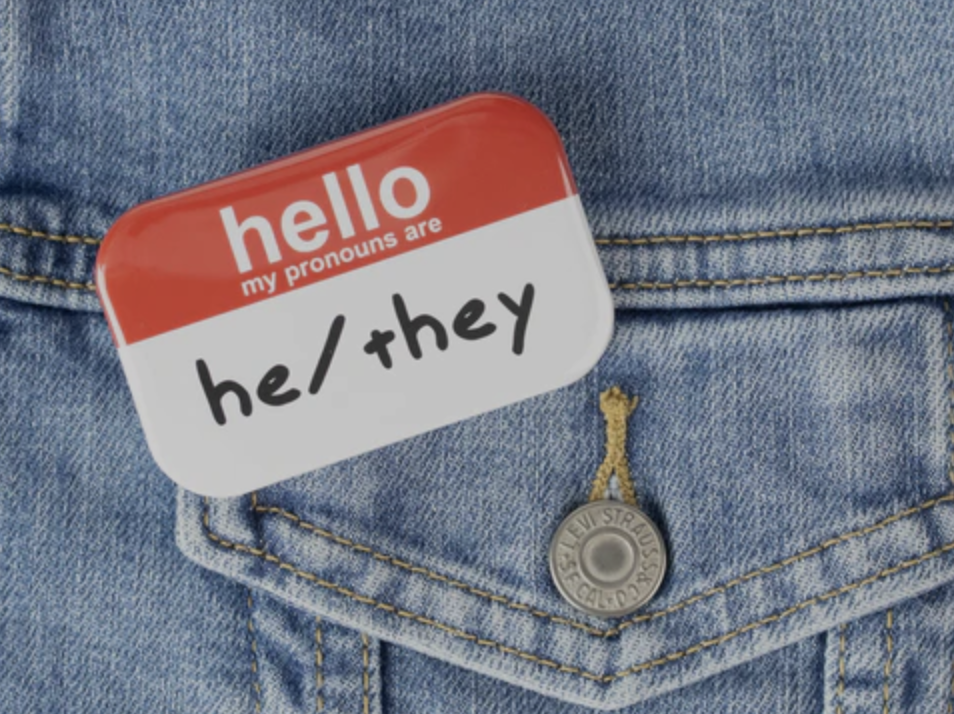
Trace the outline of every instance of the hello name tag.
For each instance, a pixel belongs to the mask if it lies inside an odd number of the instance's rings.
[[[612,301],[559,137],[547,118],[529,103],[508,95],[478,94],[227,177],[139,205],[122,216],[108,232],[97,261],[97,287],[152,454],[162,470],[183,487],[203,495],[234,496],[571,383],[590,371],[604,351],[614,329]]]

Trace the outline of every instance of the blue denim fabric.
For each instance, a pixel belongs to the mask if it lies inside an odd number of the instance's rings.
[[[331,3],[257,2],[109,3],[0,0],[0,558],[0,709],[5,712],[586,712],[949,712],[954,706],[954,222],[954,56],[951,9],[943,2],[586,2]],[[514,91],[546,110],[563,136],[618,307],[615,339],[594,372],[574,385],[235,499],[205,499],[174,488],[149,457],[91,282],[97,244],[114,218],[138,202],[476,90]],[[547,574],[547,546],[560,518],[585,501],[605,446],[598,394],[614,384],[642,400],[629,421],[627,452],[641,505],[664,532],[671,566],[658,596],[634,617],[604,620],[579,613],[561,599]]]

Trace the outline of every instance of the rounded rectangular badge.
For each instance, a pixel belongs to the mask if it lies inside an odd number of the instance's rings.
[[[547,118],[529,103],[508,95],[476,94],[361,133],[135,207],[110,229],[97,260],[97,285],[151,450],[159,466],[182,487],[206,495],[235,496],[307,471],[568,384],[588,372],[603,353],[613,328],[612,302],[559,137]]]

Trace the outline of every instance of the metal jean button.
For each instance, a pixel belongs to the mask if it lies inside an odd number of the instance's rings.
[[[660,587],[667,567],[667,557],[662,536],[655,524],[639,509],[626,503],[609,500],[600,500],[585,504],[568,515],[556,530],[550,545],[549,561],[552,578],[561,595],[575,607],[589,614],[605,617],[617,617],[632,613],[650,600]]]

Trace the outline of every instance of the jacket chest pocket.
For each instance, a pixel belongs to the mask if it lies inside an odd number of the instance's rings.
[[[954,579],[954,486],[950,465],[952,322],[947,247],[937,232],[897,228],[826,234],[644,244],[603,240],[604,265],[617,293],[615,338],[597,368],[574,385],[379,450],[263,490],[251,497],[210,501],[182,492],[178,517],[179,546],[196,561],[304,611],[379,638],[395,649],[428,654],[437,674],[447,662],[555,699],[606,709],[623,707],[751,662],[868,613],[885,609]],[[547,564],[551,538],[564,516],[587,501],[609,445],[599,394],[614,385],[640,400],[627,419],[624,454],[638,504],[660,529],[670,563],[661,587],[649,603],[625,617],[600,618],[571,606],[555,587]],[[919,264],[903,263],[914,240],[919,247]],[[610,479],[608,497],[619,498],[619,483]]]

